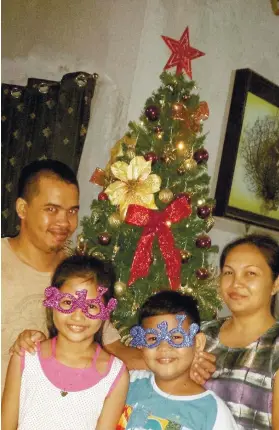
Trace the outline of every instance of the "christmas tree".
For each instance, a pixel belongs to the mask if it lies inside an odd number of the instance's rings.
[[[118,141],[111,151],[111,157],[105,169],[96,169],[90,181],[102,187],[97,199],[92,202],[90,215],[82,220],[83,231],[78,244],[79,251],[113,262],[117,273],[117,281],[115,285],[115,295],[118,300],[118,305],[113,315],[114,324],[120,331],[124,340],[128,338],[129,329],[137,322],[137,310],[150,295],[162,289],[171,288],[194,296],[198,301],[202,319],[211,319],[215,314],[220,304],[216,286],[217,282],[216,271],[210,254],[218,252],[218,248],[212,245],[208,233],[215,223],[212,214],[214,202],[209,196],[209,177],[207,171],[208,152],[205,148],[205,136],[202,131],[203,125],[209,114],[207,103],[200,100],[195,83],[186,79],[183,74],[172,74],[165,71],[160,76],[162,86],[147,99],[139,122],[129,122],[129,129],[123,138]]]

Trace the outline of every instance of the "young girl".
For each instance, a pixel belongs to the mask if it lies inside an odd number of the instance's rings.
[[[227,402],[240,429],[279,429],[279,322],[271,315],[276,292],[279,290],[279,247],[276,241],[267,236],[255,235],[250,235],[233,242],[226,246],[222,253],[220,261],[221,275],[221,295],[233,315],[229,318],[208,322],[202,328],[207,338],[206,351],[212,353],[217,357],[216,370],[205,386],[210,389]]]
[[[119,419],[125,402],[129,380],[128,373],[121,361],[102,350],[99,344],[103,323],[114,309],[117,301],[111,298],[111,291],[113,283],[113,272],[102,262],[88,256],[73,256],[63,261],[57,268],[53,276],[51,287],[46,288],[44,304],[47,308],[47,320],[50,339],[38,344],[36,355],[25,353],[23,359],[17,355],[12,355],[8,369],[2,403],[2,430],[29,430],[33,429],[48,430],[114,430]]]
[[[131,329],[132,345],[142,349],[144,359],[151,372],[145,371],[132,371],[130,387],[124,412],[116,430],[170,429],[183,430],[195,430],[199,429],[208,430],[237,430],[236,425],[231,414],[223,401],[210,391],[206,391],[190,379],[190,369],[196,350],[202,351],[205,343],[205,336],[199,332],[200,319],[196,301],[191,297],[172,291],[163,291],[154,295],[147,300],[140,310],[139,319],[139,325]]]

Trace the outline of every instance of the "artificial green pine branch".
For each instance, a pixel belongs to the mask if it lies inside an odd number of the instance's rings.
[[[161,177],[160,191],[154,194],[154,201],[159,211],[163,211],[182,193],[191,199],[192,215],[170,226],[176,247],[181,251],[181,283],[179,290],[186,294],[191,294],[198,300],[202,318],[208,319],[215,315],[220,303],[217,292],[217,274],[213,256],[219,249],[211,243],[207,233],[213,225],[212,210],[215,202],[209,197],[209,178],[207,170],[206,136],[202,133],[204,117],[198,112],[201,105],[195,82],[187,81],[183,75],[177,76],[164,71],[160,76],[162,84],[146,101],[138,122],[130,121],[126,135],[133,139],[133,144],[129,141],[122,144],[122,154],[110,160],[110,165],[122,161],[127,166],[139,156],[144,157],[152,167],[151,174]],[[93,255],[113,261],[116,269],[117,277],[115,292],[119,302],[113,317],[115,325],[119,328],[125,341],[129,341],[129,328],[137,322],[137,310],[148,297],[161,289],[170,288],[170,283],[166,271],[165,264],[156,236],[153,243],[152,258],[148,276],[140,278],[128,287],[133,259],[144,228],[127,224],[120,216],[120,207],[113,205],[106,195],[107,185],[120,179],[115,177],[111,169],[106,170],[106,183],[98,199],[93,201],[91,207],[91,215],[82,220],[83,234],[86,244],[86,251]],[[126,185],[130,192],[137,183],[135,179]]]

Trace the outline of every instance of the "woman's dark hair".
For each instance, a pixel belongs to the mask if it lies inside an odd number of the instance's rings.
[[[267,235],[254,234],[250,234],[242,238],[237,239],[227,245],[223,250],[220,259],[220,267],[222,271],[226,259],[228,255],[232,250],[238,246],[243,245],[250,245],[255,247],[261,252],[270,268],[272,273],[272,278],[274,282],[279,275],[279,245],[276,240]],[[275,299],[275,294],[272,298],[271,307],[271,311],[274,315]]]
[[[107,288],[107,292],[102,296],[106,305],[108,303],[109,299],[113,297],[113,289],[116,279],[114,270],[111,264],[89,256],[75,255],[67,258],[60,263],[56,269],[51,280],[51,285],[59,289],[65,282],[71,278],[76,277],[82,278],[86,281],[90,281],[94,282],[98,285],[101,285]],[[53,317],[53,312],[51,308],[46,308],[47,318],[47,326],[50,338],[57,336],[58,332],[54,324]],[[95,341],[102,344],[102,339],[103,323],[94,337]]]
[[[191,296],[182,294],[175,291],[166,290],[157,293],[148,298],[142,306],[139,311],[139,324],[141,324],[145,318],[156,316],[169,314],[176,315],[176,314],[183,313],[189,317],[192,323],[194,322],[200,325],[200,317],[198,309],[198,304],[196,300]]]

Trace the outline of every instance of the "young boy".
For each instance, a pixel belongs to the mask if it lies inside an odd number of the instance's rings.
[[[125,408],[116,430],[232,430],[236,430],[237,426],[229,410],[223,401],[211,391],[207,391],[190,379],[190,368],[196,350],[202,351],[206,340],[205,335],[199,331],[200,319],[196,301],[191,297],[172,291],[162,291],[150,297],[141,308],[139,314],[139,325],[132,328],[131,332],[132,338],[131,345],[141,349],[146,363],[150,371],[132,371],[130,386]]]

